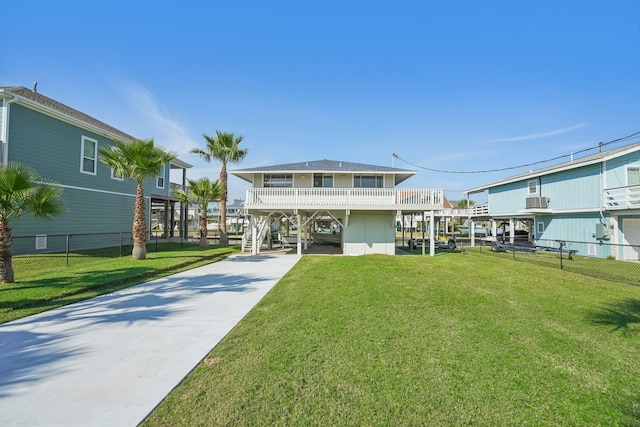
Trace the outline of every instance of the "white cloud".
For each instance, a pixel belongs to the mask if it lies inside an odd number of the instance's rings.
[[[143,127],[142,134],[146,135],[145,138],[152,137],[157,145],[161,146],[167,150],[174,151],[181,155],[188,153],[190,149],[197,146],[197,143],[182,126],[179,122],[172,118],[169,111],[161,104],[151,92],[135,82],[120,82],[120,86],[131,105],[131,107],[141,114],[141,119],[143,123],[138,123],[136,127]]]
[[[586,124],[582,123],[580,124],[565,128],[544,132],[527,134],[525,135],[513,137],[497,139],[490,141],[495,143],[498,142],[512,142],[530,140],[544,138],[557,135],[562,134],[576,130],[582,128]]]

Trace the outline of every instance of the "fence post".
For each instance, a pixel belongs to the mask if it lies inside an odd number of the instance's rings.
[[[123,240],[123,234],[121,231],[119,234],[120,243],[119,244],[119,257],[122,257],[123,243],[122,238]]]
[[[562,241],[557,241],[559,242],[560,260],[560,269],[563,270],[563,264],[562,251],[564,244],[564,242]]]
[[[65,250],[66,260],[66,265],[68,268],[69,264],[69,250],[70,244],[69,246],[70,235],[67,234],[66,237],[66,246]]]

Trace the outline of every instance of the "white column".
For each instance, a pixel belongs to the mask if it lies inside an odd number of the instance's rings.
[[[509,241],[512,246],[514,244],[515,236],[515,222],[514,218],[509,218],[509,226],[510,234]]]
[[[470,244],[473,248],[475,245],[475,221],[473,220],[469,220],[468,222],[469,226]]]
[[[430,256],[435,256],[435,241],[434,224],[435,220],[434,215],[434,211],[430,211],[430,223],[429,227],[430,245]]]
[[[296,215],[297,223],[297,253],[298,255],[302,255],[302,233],[303,231],[301,225],[301,218],[299,214]]]
[[[256,219],[255,215],[252,215],[250,221],[252,237],[252,253],[253,255],[257,255],[258,251],[257,244],[257,226]]]

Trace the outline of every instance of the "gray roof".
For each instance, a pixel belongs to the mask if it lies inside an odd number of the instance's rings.
[[[0,87],[0,95],[7,94],[18,96],[24,101],[24,104],[30,105],[37,104],[48,109],[54,110],[57,113],[79,121],[94,128],[99,129],[125,142],[129,142],[135,138],[113,127],[90,116],[23,86],[11,86],[9,87]]]
[[[294,173],[298,172],[321,173],[379,173],[392,174],[396,176],[396,184],[400,183],[416,173],[416,171],[383,166],[380,166],[358,163],[323,159],[325,160],[319,160],[258,167],[229,171],[234,175],[239,177],[247,181],[252,182],[254,173]]]
[[[611,149],[575,159],[555,165],[550,166],[533,170],[513,176],[468,190],[467,193],[475,193],[484,191],[490,188],[537,177],[575,168],[586,166],[594,163],[598,163],[612,159],[633,152],[640,150],[640,142]]]

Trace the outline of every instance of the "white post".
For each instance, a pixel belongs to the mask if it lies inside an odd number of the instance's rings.
[[[515,221],[513,217],[512,217],[510,218],[509,219],[509,226],[510,234],[509,241],[512,246],[514,244],[515,236]]]
[[[469,220],[468,225],[469,223],[469,232],[471,241],[470,242],[472,247],[476,246],[475,245],[475,221],[473,220]]]
[[[258,250],[257,245],[257,224],[255,215],[252,215],[250,220],[252,236],[252,253],[253,255],[257,255]]]
[[[430,211],[430,223],[429,227],[430,245],[430,256],[435,256],[435,242],[434,225],[435,219],[434,214],[434,210]]]
[[[296,215],[297,223],[297,253],[298,255],[302,255],[302,233],[303,231],[301,225],[301,218],[299,214]]]

